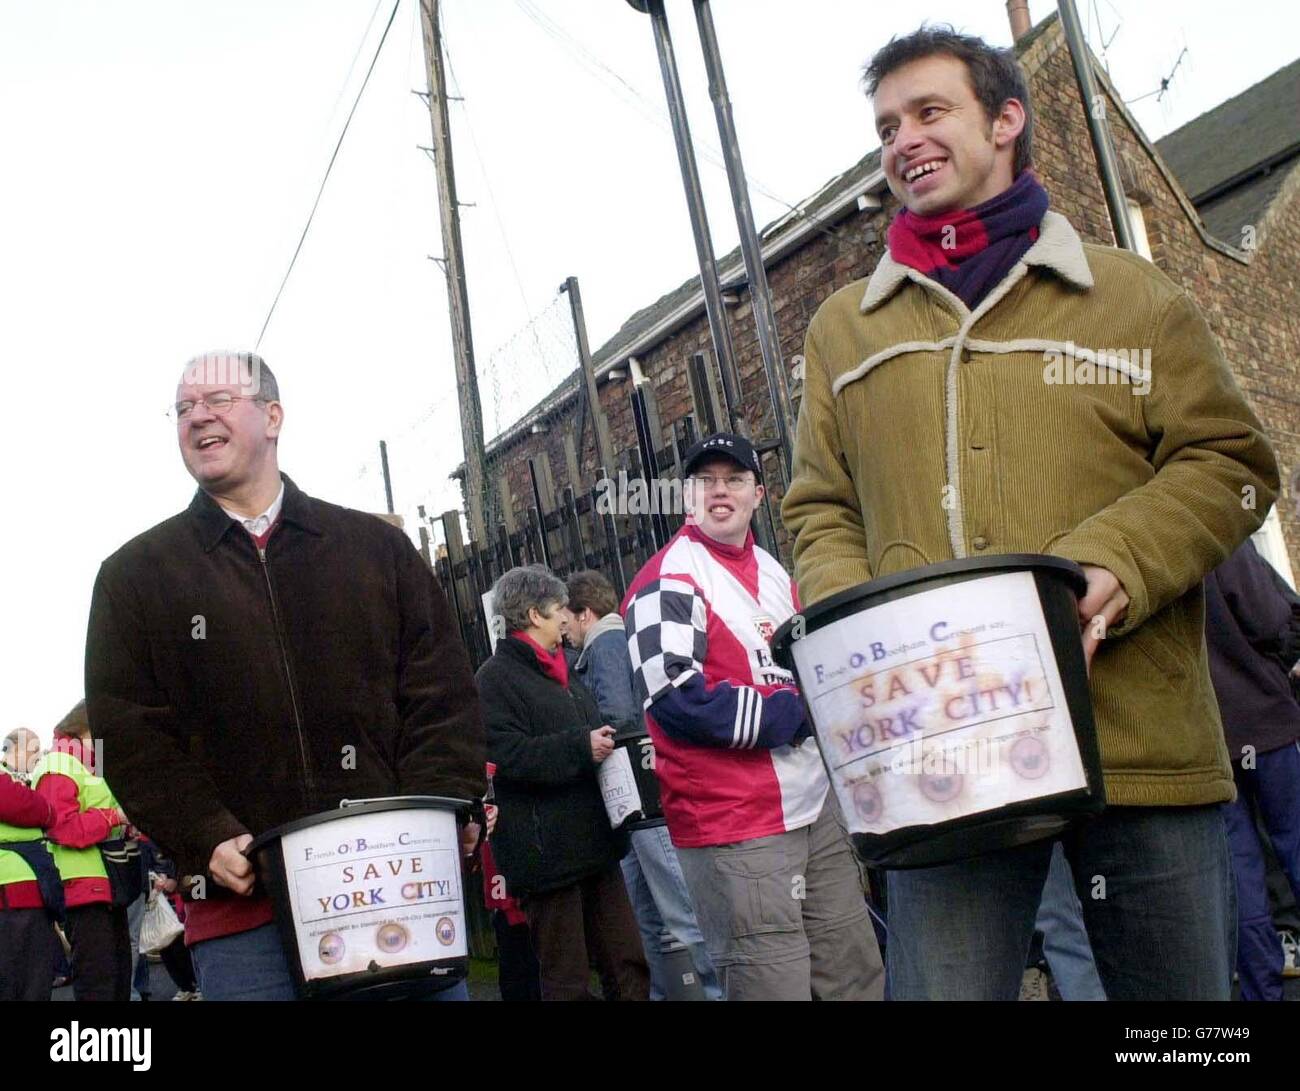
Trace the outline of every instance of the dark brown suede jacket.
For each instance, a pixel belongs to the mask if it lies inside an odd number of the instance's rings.
[[[127,543],[103,563],[94,588],[87,641],[86,690],[92,734],[103,739],[104,774],[132,822],[156,841],[184,874],[203,875],[215,846],[242,833],[257,835],[288,821],[338,807],[340,800],[416,793],[478,799],[485,791],[485,746],[473,675],[452,614],[435,577],[402,532],[376,517],[308,497],[286,477],[282,511],[262,554],[249,534],[201,490],[187,509]]]

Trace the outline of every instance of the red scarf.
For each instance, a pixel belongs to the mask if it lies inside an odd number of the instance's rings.
[[[923,218],[903,208],[887,230],[890,255],[895,261],[913,268],[946,287],[972,308],[1008,274],[1037,238],[1041,221],[1049,206],[1048,194],[1031,171],[1026,170],[1002,193],[977,206]]]
[[[548,652],[535,640],[522,631],[513,631],[509,635],[531,647],[544,675],[558,682],[567,689],[569,682],[569,671],[568,662],[564,654],[563,643],[559,644],[554,652]]]

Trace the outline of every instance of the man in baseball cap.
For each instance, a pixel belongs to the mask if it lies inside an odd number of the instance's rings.
[[[792,675],[773,661],[769,643],[777,627],[799,609],[791,579],[777,559],[755,545],[750,522],[764,495],[760,461],[750,441],[724,432],[704,438],[687,452],[685,496],[692,518],[635,577],[624,605],[624,619],[637,693],[654,746],[663,810],[706,946],[728,1000],[881,999],[884,972],[853,857]]]

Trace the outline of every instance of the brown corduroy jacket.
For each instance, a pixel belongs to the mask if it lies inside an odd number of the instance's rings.
[[[246,832],[257,835],[288,821],[335,809],[341,801],[413,793],[478,799],[485,791],[485,744],[473,676],[453,615],[430,569],[401,531],[374,516],[310,498],[285,477],[283,509],[261,557],[252,537],[201,490],[187,509],[128,543],[105,561],[94,586],[86,651],[86,694],[92,734],[103,741],[105,772],[131,821],[159,844],[183,874],[203,875],[215,845]]]
[[[1113,626],[1092,662],[1091,685],[1109,801],[1121,805],[1195,805],[1231,799],[1234,789],[1206,659],[1201,579],[1259,525],[1278,493],[1278,469],[1268,442],[1194,302],[1150,262],[1124,250],[1083,244],[1064,216],[1047,212],[1034,246],[973,312],[939,284],[885,256],[869,279],[837,291],[819,310],[808,330],[793,479],[783,504],[783,519],[795,538],[795,577],[805,606],[866,580],[949,559],[1019,552],[1050,553],[1113,571],[1131,599],[1122,623]]]

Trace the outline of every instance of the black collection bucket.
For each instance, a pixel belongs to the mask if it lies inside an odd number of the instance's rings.
[[[463,894],[458,819],[468,816],[472,806],[468,801],[434,796],[413,796],[341,802],[339,809],[284,824],[257,837],[247,850],[260,881],[269,894],[298,997],[310,1000],[343,999],[390,1000],[426,995],[464,980],[468,971],[467,924]]]
[[[1103,810],[1105,798],[1077,607],[1087,583],[1080,567],[1065,559],[1037,554],[1010,554],[945,562],[874,580],[837,594],[784,623],[773,639],[774,659],[795,674],[857,855],[870,866],[894,869],[933,866],[1057,835],[1075,821]]]
[[[655,767],[655,754],[653,742],[644,726],[622,729],[615,735],[613,751],[597,769],[598,780],[611,828],[632,831],[664,825],[666,820],[663,816]]]

